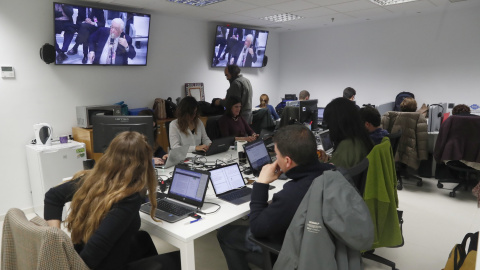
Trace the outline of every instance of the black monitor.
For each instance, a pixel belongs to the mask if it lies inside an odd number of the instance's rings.
[[[143,116],[134,116],[128,115],[116,116],[98,115],[93,117],[93,151],[96,153],[104,153],[108,147],[110,143],[118,133],[125,131],[136,131],[146,136],[153,149],[154,143],[153,120],[151,115]]]
[[[302,123],[311,123],[311,129],[313,130],[317,129],[318,121],[318,110],[317,103],[318,105],[318,100],[314,99],[312,100],[303,100],[299,101],[300,112],[299,113],[299,122]]]

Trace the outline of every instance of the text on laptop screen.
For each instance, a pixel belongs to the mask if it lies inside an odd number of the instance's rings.
[[[176,168],[173,176],[172,183],[169,193],[191,199],[199,202],[203,200],[203,196],[205,192],[206,184],[204,183],[208,182],[208,175],[197,172]]]
[[[327,131],[320,134],[323,150],[327,151],[328,150],[334,147],[332,143],[329,135],[329,131]]]
[[[264,165],[271,162],[271,158],[270,157],[263,141],[258,141],[248,146],[245,150],[248,157],[253,170],[258,170]]]
[[[211,170],[210,171],[211,175],[210,176],[211,180],[217,194],[221,194],[231,190],[243,187],[245,184],[242,176],[237,164],[231,164],[231,165]]]

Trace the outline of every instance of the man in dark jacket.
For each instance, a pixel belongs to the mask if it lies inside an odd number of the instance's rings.
[[[376,108],[369,106],[364,106],[359,110],[361,120],[364,122],[365,127],[369,133],[370,137],[375,145],[379,144],[385,136],[389,135],[388,131],[380,127],[381,123],[381,118],[380,114]]]
[[[228,225],[218,230],[217,237],[227,262],[228,269],[250,269],[245,256],[249,253],[259,253],[261,248],[248,240],[248,236],[252,234],[256,237],[263,238],[269,238],[282,241],[296,211],[313,180],[327,170],[334,169],[333,165],[319,162],[316,152],[316,139],[309,129],[302,125],[291,125],[280,129],[275,135],[274,140],[277,159],[274,163],[265,165],[253,187],[250,206],[250,227],[242,226]],[[276,180],[283,173],[292,180],[285,184],[282,190],[275,194],[270,205],[268,201],[269,184]],[[297,142],[292,145],[292,141]]]

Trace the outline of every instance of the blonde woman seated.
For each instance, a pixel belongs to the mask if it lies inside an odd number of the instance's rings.
[[[66,220],[66,224],[76,251],[90,269],[122,269],[126,270],[135,269],[180,269],[180,256],[179,252],[158,255],[154,244],[149,234],[143,231],[139,231],[141,223],[139,212],[140,207],[145,201],[147,192],[152,205],[150,213],[151,218],[155,220],[156,198],[157,181],[152,163],[152,150],[145,136],[137,132],[125,131],[116,136],[104,154],[92,170],[82,171],[74,175],[73,180],[69,181],[50,189],[45,195],[44,216],[50,226],[60,228],[64,204],[71,201],[70,212]]]
[[[226,111],[224,115],[218,120],[220,131],[222,137],[235,137],[235,140],[245,140],[249,142],[256,140],[258,136],[247,123],[243,117],[240,114],[242,106],[240,99],[234,96],[230,96],[226,101]]]
[[[177,118],[170,123],[169,130],[169,140],[172,149],[189,144],[189,152],[202,151],[207,151],[211,143],[211,141],[207,135],[205,128],[202,122],[198,117],[198,103],[194,97],[188,96],[181,100],[176,110]]]
[[[260,97],[260,105],[256,106],[258,108],[267,108],[270,112],[273,119],[274,120],[280,119],[279,118],[279,117],[273,106],[268,104],[269,103],[269,99],[268,95],[264,94],[263,93]]]

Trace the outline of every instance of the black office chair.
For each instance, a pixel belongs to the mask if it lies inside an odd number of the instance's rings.
[[[260,238],[256,238],[250,235],[249,240],[253,242],[262,248],[263,258],[263,262],[261,263],[252,259],[247,258],[248,261],[265,270],[271,270],[280,252],[282,245],[282,243],[278,240]],[[357,165],[349,169],[338,168],[338,169],[352,185],[356,187],[359,192],[363,191],[368,169],[369,162],[366,158]]]
[[[388,137],[390,140],[391,145],[393,153],[393,156],[395,156],[397,151],[398,145],[400,139],[402,134],[402,130],[397,131],[399,132],[393,134],[389,134]],[[403,181],[400,174],[400,170],[398,169],[397,168],[399,164],[397,165],[396,163],[396,167],[397,181],[398,182],[397,187],[398,190],[402,190],[403,188]]]
[[[272,118],[271,114],[268,108],[262,108],[264,109],[257,110],[252,112],[252,122],[251,127],[256,134],[260,134],[261,130],[263,129],[267,129],[271,130],[275,128],[275,123]]]
[[[206,123],[206,127],[205,127],[207,135],[210,139],[211,140],[213,140],[221,137],[220,130],[218,124],[218,119],[222,117],[222,115],[217,115],[215,116],[209,116]]]
[[[166,132],[168,134],[166,134],[168,142],[168,147],[171,148],[169,136],[169,126],[171,122],[172,121],[169,121],[164,123]]]

